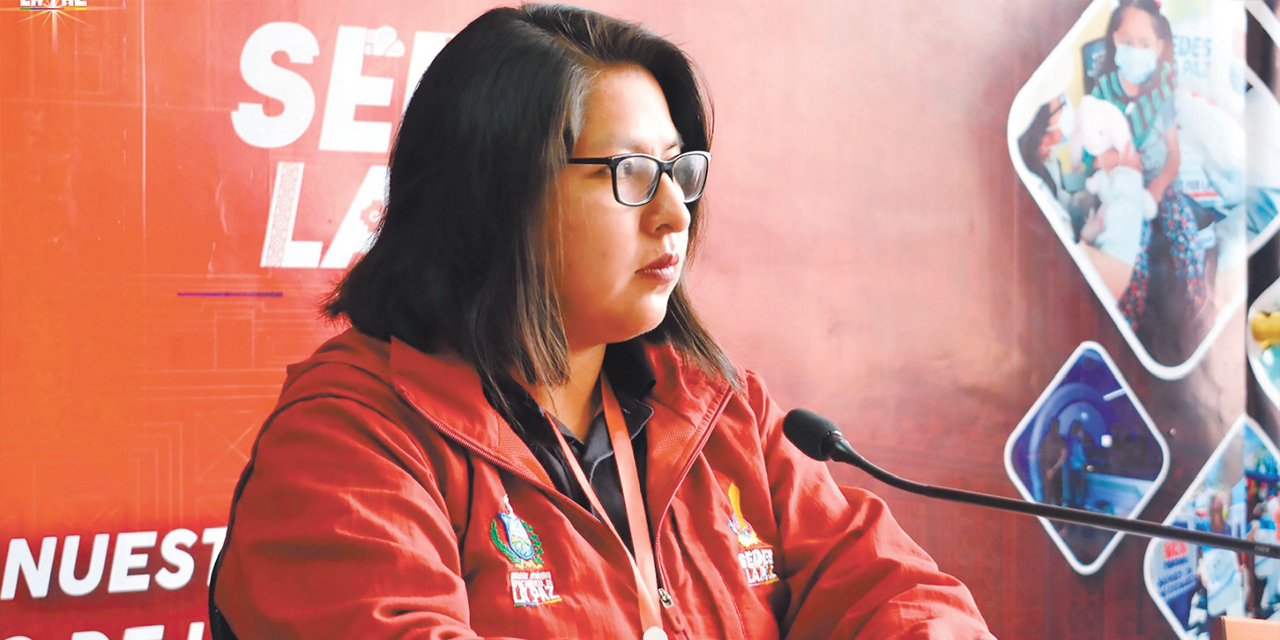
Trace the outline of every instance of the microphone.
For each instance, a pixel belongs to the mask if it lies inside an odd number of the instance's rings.
[[[1181,528],[1076,509],[1019,500],[956,489],[926,485],[899,477],[875,465],[856,452],[844,438],[838,426],[826,418],[805,409],[794,409],[787,414],[783,422],[784,435],[802,452],[819,462],[831,459],[856,466],[883,483],[915,494],[1065,522],[1148,537],[1169,539],[1223,548],[1273,558],[1280,558],[1280,545],[1249,541],[1218,534]]]

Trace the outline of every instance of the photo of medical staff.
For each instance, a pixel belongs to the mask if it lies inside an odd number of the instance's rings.
[[[1169,455],[1166,443],[1101,346],[1087,341],[1077,349],[1008,439],[1005,450],[1006,468],[1011,480],[1026,500],[1125,517],[1135,517],[1152,497],[1166,476]],[[1041,520],[1050,536],[1074,570],[1086,576],[1099,570],[1120,539],[1121,534],[1083,526]]]
[[[1154,539],[1147,549],[1144,572],[1149,593],[1179,636],[1185,639],[1208,639],[1219,617],[1225,616],[1280,620],[1280,560],[1253,556],[1208,546]],[[1242,416],[1232,427],[1164,523],[1180,527],[1270,543],[1276,543],[1276,524],[1280,514],[1280,479],[1276,465],[1280,453],[1254,421]]]
[[[1009,143],[1014,167],[1144,366],[1163,379],[1183,378],[1196,364],[1244,297],[1244,270],[1249,252],[1274,231],[1280,192],[1280,163],[1254,165],[1254,155],[1280,154],[1280,104],[1244,60],[1246,5],[1199,0],[1099,0],[1093,3],[1016,97],[1010,113]]]

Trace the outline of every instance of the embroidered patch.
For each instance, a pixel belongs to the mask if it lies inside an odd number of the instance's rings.
[[[741,509],[739,490],[734,483],[730,483],[727,492],[732,511],[728,521],[729,527],[733,531],[742,550],[738,555],[738,562],[750,587],[773,583],[779,579],[774,570],[774,549],[759,539],[752,526],[746,521]]]
[[[508,497],[504,495],[505,508],[490,525],[490,537],[495,546],[512,564],[509,579],[514,606],[521,607],[553,604],[561,601],[562,597],[556,594],[550,571],[544,569],[542,545],[532,526],[515,515]],[[502,524],[500,533],[499,520]]]

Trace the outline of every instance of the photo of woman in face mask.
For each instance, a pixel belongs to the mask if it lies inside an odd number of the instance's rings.
[[[1212,317],[1206,250],[1195,241],[1200,228],[1194,204],[1185,196],[1177,178],[1181,160],[1175,116],[1176,75],[1170,24],[1154,0],[1122,0],[1112,14],[1104,38],[1106,52],[1091,94],[1116,106],[1127,116],[1132,130],[1134,152],[1123,154],[1113,151],[1092,159],[1092,170],[1108,171],[1121,164],[1141,171],[1146,188],[1158,206],[1156,217],[1143,225],[1141,247],[1127,286],[1118,301],[1121,313],[1157,360],[1183,360],[1199,341]]]
[[[1067,211],[1068,217],[1065,221],[1072,224],[1077,235],[1085,212],[1078,201],[1083,182],[1082,176],[1075,176],[1080,158],[1073,156],[1064,161],[1058,150],[1069,147],[1069,140],[1076,128],[1074,106],[1066,93],[1062,93],[1040,106],[1031,123],[1018,141],[1023,160],[1029,170],[1043,181],[1042,185],[1049,193]]]
[[[1231,71],[1245,62],[1244,9],[1233,4],[1190,0],[1092,0],[1060,43],[1040,62],[1011,104],[1007,140],[1015,171],[1120,332],[1146,368],[1161,379],[1179,379],[1195,368],[1228,322],[1235,301],[1243,294],[1245,258],[1264,244],[1277,227],[1260,185],[1280,185],[1280,178],[1254,168],[1270,166],[1266,161],[1244,161],[1257,150],[1274,148],[1265,132],[1279,108],[1269,90],[1242,93]]]

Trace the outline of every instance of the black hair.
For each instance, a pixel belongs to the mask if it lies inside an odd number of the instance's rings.
[[[1021,156],[1028,170],[1048,184],[1053,194],[1057,197],[1057,186],[1049,173],[1039,151],[1044,136],[1048,131],[1051,119],[1054,112],[1051,108],[1051,102],[1041,105],[1028,128],[1019,138],[1018,143]]]
[[[1116,48],[1114,41],[1114,35],[1121,25],[1125,11],[1129,9],[1133,9],[1145,12],[1151,17],[1157,37],[1165,45],[1160,57],[1161,61],[1170,63],[1174,61],[1172,28],[1167,18],[1161,13],[1159,4],[1154,0],[1121,0],[1111,15],[1108,23],[1104,40],[1106,51],[1102,66],[1103,73],[1117,70],[1115,62]]]

